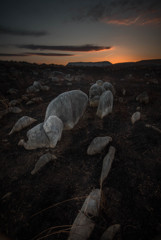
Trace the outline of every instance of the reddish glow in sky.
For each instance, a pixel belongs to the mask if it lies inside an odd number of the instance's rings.
[[[113,63],[132,61],[137,61],[145,59],[161,59],[161,1],[159,0],[102,0],[85,0],[81,1],[77,0],[35,0],[31,1],[23,0],[6,0],[1,3],[0,14],[0,60],[7,60],[24,61],[40,63],[45,63],[66,64],[69,62],[92,61],[109,61]]]

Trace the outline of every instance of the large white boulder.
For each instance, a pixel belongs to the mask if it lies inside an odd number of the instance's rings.
[[[51,101],[48,106],[46,111],[45,118],[45,122],[49,117],[50,116],[57,116],[63,122],[64,128],[65,129],[72,129],[77,123],[84,113],[86,109],[88,102],[88,97],[85,93],[80,90],[74,90],[66,92],[65,92],[61,94]]]
[[[107,115],[112,112],[113,106],[113,95],[111,91],[110,90],[103,92],[103,93],[100,98],[99,103],[97,110],[97,111],[96,115],[101,118],[101,119]]]

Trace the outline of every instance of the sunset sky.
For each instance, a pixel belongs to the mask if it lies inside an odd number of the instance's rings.
[[[1,1],[0,14],[0,60],[6,60],[23,61],[39,63],[44,63],[67,64],[68,62],[89,61],[109,61],[113,63],[132,61],[137,61],[145,59],[161,59],[161,0],[74,0],[5,0]]]

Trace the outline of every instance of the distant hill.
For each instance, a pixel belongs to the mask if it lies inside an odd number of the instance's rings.
[[[161,59],[153,59],[149,60],[143,60],[135,62],[128,62],[118,63],[112,64],[112,63],[108,61],[96,62],[70,62],[65,66],[70,67],[100,67],[115,66],[126,67],[140,65],[161,65]]]
[[[113,64],[108,61],[104,61],[102,62],[70,62],[65,66],[70,67],[106,67],[111,65]]]
[[[150,60],[144,60],[136,62],[136,64],[142,64],[140,65],[151,64],[149,65],[154,64],[159,64],[160,66],[161,62],[161,59],[152,59]]]
[[[161,63],[161,59],[153,59],[149,60],[143,60],[135,62],[130,62],[116,63],[112,65],[115,65],[125,66],[140,65],[160,65]]]

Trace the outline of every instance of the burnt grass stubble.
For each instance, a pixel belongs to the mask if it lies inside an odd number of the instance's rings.
[[[26,106],[25,102],[21,102],[22,113],[16,114],[9,114],[0,119],[1,124],[0,133],[1,138],[0,151],[0,179],[1,183],[0,194],[0,231],[14,240],[21,240],[38,239],[46,235],[46,239],[67,239],[69,230],[64,231],[70,227],[66,226],[50,230],[53,227],[72,224],[80,209],[87,195],[95,188],[99,188],[99,181],[102,165],[102,161],[108,150],[109,146],[100,154],[93,156],[87,156],[87,148],[94,137],[99,136],[110,136],[114,139],[110,144],[116,148],[116,154],[109,174],[103,185],[100,215],[95,220],[96,226],[90,239],[99,239],[104,230],[111,225],[117,223],[121,224],[121,231],[116,235],[115,240],[127,239],[134,240],[153,239],[161,233],[161,135],[152,129],[146,128],[145,123],[154,125],[161,129],[161,71],[160,66],[128,67],[124,68],[110,67],[106,69],[82,69],[84,76],[80,81],[73,81],[71,86],[67,86],[67,80],[61,83],[55,83],[48,81],[49,91],[37,93],[33,96],[40,96],[44,99],[42,103]],[[43,121],[47,104],[55,97],[66,90],[79,89],[88,94],[90,85],[99,79],[109,80],[116,87],[116,93],[112,114],[101,120],[96,115],[96,108],[88,107],[83,117],[72,130],[63,132],[62,138],[54,150],[42,149],[28,151],[16,144],[22,138],[26,138],[26,133],[33,125],[21,131],[10,136],[7,135],[16,121],[22,116],[27,115],[38,119],[35,125]],[[49,66],[42,65],[19,63],[1,62],[1,69],[5,69],[7,75],[1,77],[1,98],[11,100],[19,97],[26,92],[26,87],[32,84],[34,80],[41,80],[43,71]],[[49,163],[39,172],[33,176],[30,173],[39,157],[48,150],[57,156],[57,160]],[[146,90],[151,100],[148,104],[140,104],[135,100],[136,96]],[[141,120],[132,125],[130,119],[137,106],[141,106]],[[79,69],[52,66],[53,70],[57,70],[67,73],[75,74]],[[16,97],[7,93],[8,88],[16,88],[20,91]],[[14,67],[18,72],[14,78],[10,69]],[[158,85],[149,81],[153,78],[158,79]],[[38,75],[30,75],[31,70],[37,70]],[[127,95],[123,96],[121,92],[124,87]],[[1,110],[5,108],[1,100]],[[9,192],[8,197],[2,197]],[[127,75],[132,74],[129,80]],[[124,101],[119,101],[120,96]],[[41,234],[45,229],[49,229]],[[144,76],[148,73],[148,77]]]

